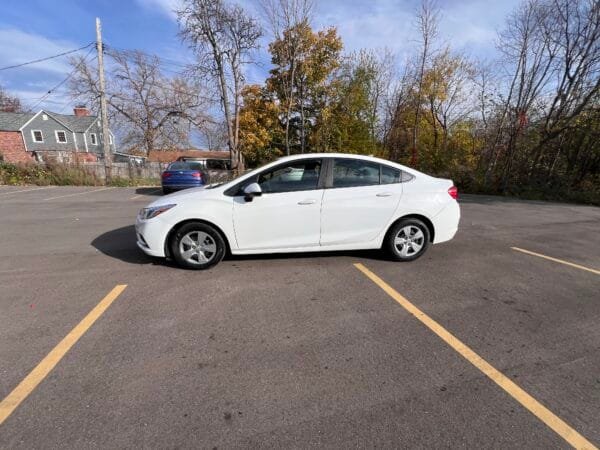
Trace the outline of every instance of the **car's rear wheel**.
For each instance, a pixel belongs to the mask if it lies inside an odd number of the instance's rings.
[[[393,259],[400,261],[411,261],[417,259],[425,253],[430,243],[430,233],[428,227],[421,221],[417,219],[409,218],[400,221],[392,227],[388,233],[384,245],[385,249]]]
[[[192,222],[181,226],[174,234],[171,240],[170,246],[171,254],[179,266],[186,268],[201,270],[210,268],[220,262],[224,256],[226,251],[226,245],[224,240],[219,231],[207,224],[198,222]]]
[[[163,194],[166,195],[172,192],[171,191],[169,188],[163,187],[162,190]]]

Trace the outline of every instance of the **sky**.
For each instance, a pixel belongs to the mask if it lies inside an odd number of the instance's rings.
[[[85,46],[95,40],[95,17],[102,19],[103,39],[107,45],[120,49],[137,49],[163,57],[166,73],[182,70],[180,66],[193,61],[193,56],[179,38],[176,17],[173,11],[179,0],[2,0],[2,12],[0,16],[0,68],[56,54]],[[336,26],[343,40],[345,52],[366,48],[388,48],[397,54],[398,61],[402,61],[417,44],[414,16],[419,4],[418,0],[315,0],[314,28]],[[440,40],[474,57],[493,58],[496,53],[495,38],[497,30],[501,28],[506,16],[517,6],[520,0],[437,0],[441,11]],[[0,70],[0,85],[10,92],[19,96],[25,105],[36,110],[43,109],[61,113],[71,113],[76,100],[67,95],[67,83],[53,90],[70,72],[67,56],[14,69]],[[261,66],[250,68],[246,74],[249,82],[262,82],[269,69],[269,59],[265,48],[270,39],[268,33],[263,39],[263,47],[255,57]],[[238,0],[239,4],[257,17],[261,15],[257,0]],[[78,53],[94,58],[93,46]]]

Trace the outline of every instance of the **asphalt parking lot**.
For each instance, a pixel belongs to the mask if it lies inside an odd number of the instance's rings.
[[[0,187],[0,402],[0,448],[243,448],[564,448],[600,445],[600,208],[464,195],[460,231],[452,242],[433,246],[423,258],[409,264],[386,261],[376,251],[251,257],[230,257],[208,272],[185,271],[137,251],[132,223],[138,209],[160,194],[155,189],[60,187]],[[93,322],[79,323],[95,310]]]

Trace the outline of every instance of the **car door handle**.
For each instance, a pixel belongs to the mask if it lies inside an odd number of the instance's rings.
[[[316,202],[316,200],[312,199],[307,199],[298,202],[299,205],[308,205],[315,204]]]
[[[389,197],[393,195],[391,192],[383,192],[381,193],[377,193],[376,196],[379,197]]]

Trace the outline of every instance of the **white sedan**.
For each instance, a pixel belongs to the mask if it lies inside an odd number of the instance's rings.
[[[182,268],[205,269],[215,265],[229,252],[235,255],[249,254],[369,249],[384,249],[394,260],[405,261],[413,260],[424,254],[430,243],[436,244],[452,239],[457,231],[460,215],[456,188],[450,180],[435,178],[404,166],[381,159],[365,156],[329,153],[325,154],[308,154],[285,157],[243,175],[228,183],[191,189],[162,197],[141,210],[136,221],[137,244],[146,254],[157,257],[172,257]]]

